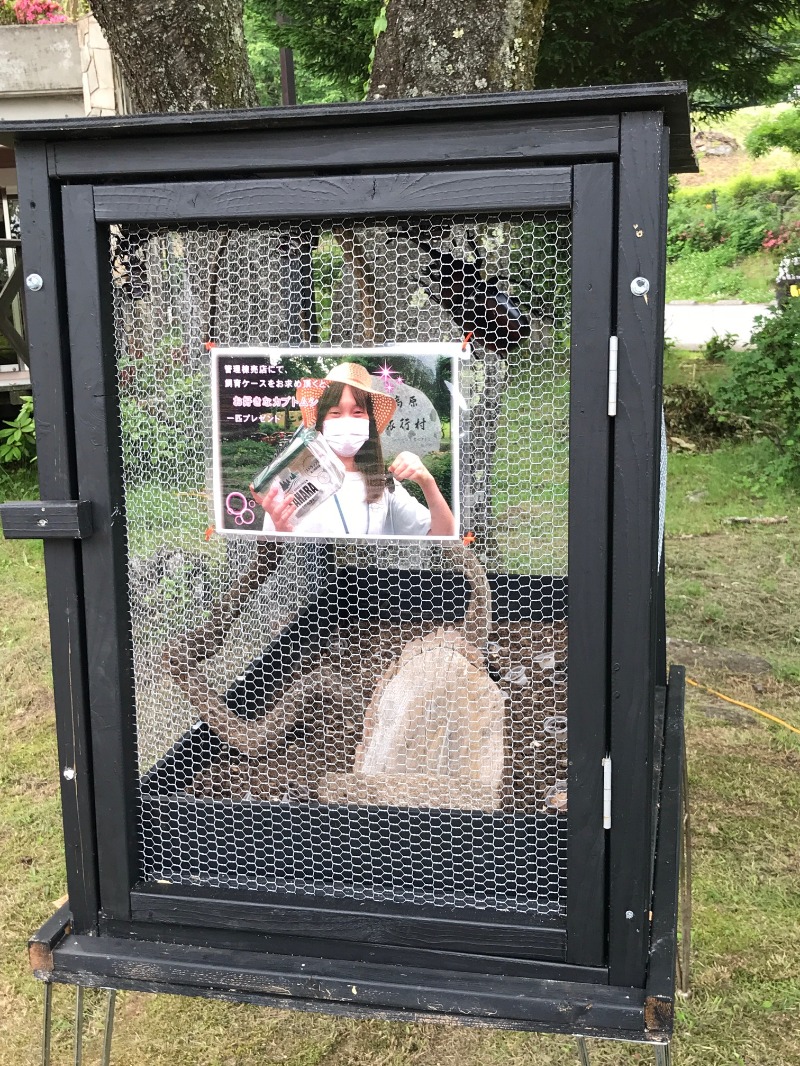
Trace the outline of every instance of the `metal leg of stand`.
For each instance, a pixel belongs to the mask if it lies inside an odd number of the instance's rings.
[[[115,1010],[116,990],[109,990],[108,995],[103,1044],[102,1061],[102,1066],[110,1066],[110,1062]]]
[[[47,981],[44,985],[43,1014],[42,1021],[42,1066],[50,1066],[51,1037],[52,1025],[52,991],[53,985]]]
[[[581,1066],[590,1066],[590,1061],[588,1049],[585,1038],[581,1037],[576,1037]]]
[[[75,1024],[74,1039],[74,1066],[82,1066],[84,1007],[84,988],[81,986],[76,986]]]
[[[664,1044],[662,1045],[656,1045],[655,1048],[656,1066],[671,1066],[671,1053],[670,1044]]]

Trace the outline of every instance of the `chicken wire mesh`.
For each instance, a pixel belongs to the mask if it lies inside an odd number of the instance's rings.
[[[567,670],[566,596],[569,433],[569,322],[571,219],[564,211],[541,214],[245,224],[188,227],[110,226],[109,241],[127,537],[129,597],[138,762],[140,871],[143,879],[275,892],[562,915],[566,884]],[[210,346],[373,346],[462,340],[472,341],[460,363],[458,389],[464,412],[457,442],[460,528],[470,547],[426,539],[268,539],[213,535]]]

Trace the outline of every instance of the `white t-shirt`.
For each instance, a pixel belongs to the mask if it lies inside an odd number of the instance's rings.
[[[366,484],[360,471],[345,472],[345,480],[338,492],[324,501],[297,523],[293,532],[298,536],[327,537],[395,535],[426,536],[431,528],[431,516],[429,510],[417,501],[399,482],[395,481],[393,494],[387,487],[378,500],[368,505],[366,501]],[[265,513],[264,530],[273,529],[269,516]]]

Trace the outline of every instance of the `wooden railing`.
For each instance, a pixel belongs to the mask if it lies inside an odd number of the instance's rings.
[[[0,238],[0,250],[5,251],[9,276],[5,284],[0,291],[0,332],[7,340],[15,353],[18,360],[24,367],[29,368],[29,352],[25,335],[22,290],[23,271],[20,240]]]

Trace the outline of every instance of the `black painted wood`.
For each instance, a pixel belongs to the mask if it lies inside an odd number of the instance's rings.
[[[426,969],[405,968],[400,975],[393,966],[353,962],[344,967],[341,961],[298,956],[270,956],[189,946],[70,936],[54,950],[54,980],[87,984],[95,977],[106,987],[116,987],[120,981],[136,981],[139,988],[152,981],[180,994],[203,989],[216,996],[239,996],[280,997],[281,1006],[297,1006],[300,1000],[343,1004],[359,1009],[412,1011],[449,1017],[454,1020],[481,1019],[490,1024],[506,1023],[534,1028],[551,1025],[562,1032],[607,1027],[644,1037],[642,990]]]
[[[568,207],[571,199],[571,170],[567,167],[451,172],[324,176],[277,179],[166,183],[95,187],[95,205],[97,221],[112,223],[141,222],[214,221],[221,219],[263,219],[268,218],[362,216],[460,211],[535,209]]]
[[[606,968],[578,967],[560,961],[524,959],[488,954],[478,951],[466,953],[423,947],[409,947],[344,939],[321,939],[312,935],[288,935],[231,929],[146,922],[139,920],[130,923],[101,918],[99,924],[100,934],[123,939],[145,940],[259,952],[277,955],[308,955],[349,961],[376,962],[403,968],[409,966],[468,972],[586,982],[590,984],[608,984]]]
[[[659,807],[658,833],[653,890],[653,919],[646,985],[646,1024],[649,1029],[668,1035],[672,1032],[674,1015],[675,973],[682,824],[682,784],[683,780],[685,673],[684,667],[672,666],[669,673],[665,714],[663,771]]]
[[[650,906],[651,791],[654,694],[655,605],[658,467],[660,427],[660,366],[662,357],[663,255],[666,221],[661,209],[667,176],[662,157],[663,122],[660,114],[623,114],[618,189],[618,239],[617,332],[619,339],[619,381],[618,412],[614,422],[611,635],[612,676],[611,689],[612,823],[610,832],[609,981],[641,987],[645,972]],[[641,275],[651,282],[647,301],[631,293],[631,281]]]
[[[439,918],[416,907],[412,913],[396,914],[389,908],[378,911],[356,906],[350,901],[347,907],[317,907],[308,899],[290,903],[284,895],[282,902],[223,897],[218,893],[211,899],[178,891],[162,892],[155,890],[133,892],[131,899],[132,919],[146,922],[229,929],[293,936],[313,936],[322,939],[346,939],[376,944],[425,947],[442,951],[499,955],[518,958],[564,960],[566,934],[559,928],[512,924],[505,915],[498,920],[487,920],[489,912],[483,912],[484,921]]]
[[[657,685],[655,689],[654,700],[653,731],[654,740],[652,752],[652,771],[651,805],[653,825],[656,825],[658,816],[658,806],[662,785],[662,774],[664,754],[664,727],[666,708],[666,686]],[[654,831],[651,836],[650,866],[651,874],[651,897],[652,895],[652,879],[654,875],[657,835]]]
[[[659,82],[630,85],[566,88],[502,94],[478,94],[460,97],[407,99],[364,103],[253,109],[242,111],[202,112],[78,120],[55,120],[0,124],[4,142],[33,137],[58,136],[62,139],[117,141],[148,134],[170,136],[182,131],[205,135],[216,132],[289,128],[298,130],[331,127],[419,124],[420,128],[435,122],[463,123],[486,120],[504,123],[518,118],[539,119],[568,116],[593,116],[638,111],[662,111],[673,134],[672,170],[696,171],[697,167],[691,145],[691,132],[685,82]]]
[[[44,295],[27,295],[29,318],[43,308],[37,407],[55,421],[42,426],[53,502],[92,499],[97,532],[80,545],[65,539],[46,544],[53,625],[61,765],[76,768],[77,787],[62,781],[71,901],[78,931],[102,934],[56,945],[56,979],[216,996],[373,1016],[464,1018],[470,1023],[648,1039],[663,1037],[672,991],[666,975],[672,932],[658,902],[670,895],[660,849],[674,851],[663,809],[669,800],[669,744],[659,773],[663,628],[656,576],[656,503],[667,144],[660,109],[672,125],[673,158],[686,151],[680,90],[650,86],[646,91],[601,89],[489,98],[215,115],[147,117],[96,123],[36,125],[18,133],[18,151],[30,178],[29,247],[42,252]],[[119,446],[107,292],[107,258],[101,221],[157,221],[520,209],[569,206],[574,191],[574,225],[570,507],[570,787],[566,951],[563,930],[487,912],[469,919],[375,904],[266,897],[168,885],[136,887],[135,775]],[[607,341],[615,301],[620,342],[620,408],[610,453],[605,412]],[[614,758],[613,829],[602,832],[601,759],[608,741]],[[185,798],[154,791],[143,798],[163,811],[165,828],[186,814]],[[69,185],[53,199],[46,168],[54,182],[80,176],[124,179],[123,187]],[[640,273],[650,278],[649,304],[630,296],[630,278]],[[653,869],[656,900],[650,955],[648,919]],[[92,752],[86,722],[86,683],[92,688]],[[63,313],[65,274],[69,281],[69,331]],[[620,241],[618,285],[609,250]],[[613,510],[606,503],[609,463],[613,471]],[[612,168],[619,152],[618,194],[612,195]],[[99,855],[93,849],[95,787]],[[72,380],[68,373],[67,335],[74,360]],[[211,173],[231,181],[198,181]],[[612,546],[611,588],[605,579]],[[62,237],[69,271],[59,259]],[[613,701],[606,672],[613,665]],[[607,884],[610,918],[602,909]]]
[[[56,944],[60,942],[70,929],[71,919],[69,902],[67,902],[57,909],[55,913],[42,924],[29,938],[28,942],[29,946],[35,944],[42,945],[48,949],[52,949]]]
[[[253,993],[195,986],[177,986],[171,982],[114,976],[113,981],[89,971],[48,974],[47,979],[52,982],[106,990],[110,987],[120,990],[154,994],[182,995],[306,1013],[368,1021],[394,1021],[410,1024],[430,1022],[450,1026],[508,1031],[518,1031],[557,1035],[570,1035],[643,1044],[661,1044],[664,1040],[639,1029],[598,1023],[599,1012],[595,1011],[589,1025],[583,1023],[579,1014],[572,1020],[573,1013],[551,1022],[540,1020],[543,1009],[531,1010],[537,1016],[527,1020],[510,1020],[494,1016],[490,1017],[462,1014],[455,1015],[440,1013],[436,1009],[423,1010],[419,1006],[392,1008],[365,1006],[351,1002],[342,1003],[330,1000],[292,999],[269,993]],[[551,988],[553,998],[546,1007],[561,1001],[559,988]],[[629,990],[619,990],[621,995]]]
[[[289,129],[219,133],[211,152],[207,137],[189,133],[168,137],[144,136],[135,141],[119,140],[112,154],[102,143],[58,141],[53,145],[53,174],[61,178],[126,178],[140,174],[169,176],[251,172],[308,171],[356,170],[365,165],[376,168],[471,167],[503,162],[513,165],[553,160],[563,163],[573,158],[617,158],[620,125],[617,115],[570,116],[555,118],[514,118],[504,121],[427,122],[422,128],[419,124],[359,126],[355,128],[328,126],[304,130],[302,136]]]
[[[60,197],[49,188],[45,145],[33,141],[16,147],[21,235],[29,271],[39,273],[45,282],[39,293],[26,292],[26,328],[31,358],[31,379],[36,412],[39,491],[44,499],[69,501],[78,498],[71,399],[72,386],[68,360],[63,252],[60,236]],[[45,540],[44,549],[59,767],[76,771],[70,779],[59,772],[67,881],[73,927],[80,934],[96,929],[98,905],[94,804],[85,643],[82,575],[78,544],[72,540]]]
[[[87,501],[20,501],[0,504],[0,521],[5,539],[44,539],[65,538],[82,539],[92,534],[91,504]]]
[[[68,251],[67,290],[75,420],[80,429],[76,436],[79,495],[92,501],[95,529],[93,537],[81,542],[86,603],[86,622],[95,790],[102,799],[96,809],[101,907],[106,915],[127,919],[130,913],[129,892],[135,878],[136,861],[134,720],[131,657],[126,593],[123,482],[114,379],[113,343],[107,318],[109,299],[105,299],[108,253],[100,243],[91,187],[75,185],[62,189],[64,246]]]
[[[568,961],[581,965],[603,966],[606,956],[606,882],[602,760],[607,751],[608,653],[607,643],[608,493],[610,431],[607,410],[608,351],[611,328],[614,229],[613,168],[609,163],[574,167],[571,333],[569,510],[569,635],[568,708],[569,797],[567,867]]]

